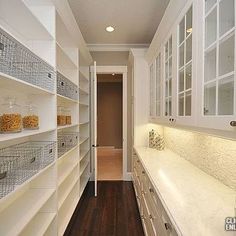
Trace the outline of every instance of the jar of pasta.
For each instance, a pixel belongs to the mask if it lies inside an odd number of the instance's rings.
[[[23,126],[24,129],[29,130],[39,129],[39,120],[38,109],[35,105],[29,104],[24,107]]]
[[[17,104],[16,105],[16,100],[13,96],[13,98],[7,98],[4,104],[2,104],[0,120],[0,129],[1,133],[14,133],[21,132],[22,130],[22,123],[21,106]]]
[[[66,118],[65,111],[64,107],[60,106],[58,106],[57,109],[57,124],[58,126],[62,126],[66,125]]]
[[[68,108],[65,109],[66,121],[66,125],[71,125],[72,123],[71,112],[72,111]]]

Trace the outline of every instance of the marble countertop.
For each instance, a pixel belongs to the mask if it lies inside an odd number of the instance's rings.
[[[163,205],[179,234],[185,236],[231,236],[236,235],[236,231],[225,231],[225,217],[235,217],[236,197],[236,192],[219,181],[204,172],[176,154],[169,150],[159,151],[144,147],[135,147],[135,150],[155,187],[163,204]]]

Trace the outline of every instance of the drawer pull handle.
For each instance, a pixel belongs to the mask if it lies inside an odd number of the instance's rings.
[[[153,219],[153,217],[150,213],[149,217],[152,221]]]
[[[138,163],[141,161],[137,160],[137,164]]]
[[[154,193],[154,190],[151,188],[149,188],[149,192],[152,193]]]
[[[142,171],[142,174],[145,174],[145,171]]]
[[[170,224],[168,223],[163,224],[165,225],[166,230],[168,230],[172,231],[172,228]]]

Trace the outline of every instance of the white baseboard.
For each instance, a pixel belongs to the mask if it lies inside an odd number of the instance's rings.
[[[130,172],[126,172],[123,176],[123,181],[132,181],[132,173]]]

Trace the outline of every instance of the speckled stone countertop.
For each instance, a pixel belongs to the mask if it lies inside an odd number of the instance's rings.
[[[236,192],[209,175],[199,169],[187,161],[171,151],[167,149],[163,151],[159,151],[144,147],[135,147],[135,150],[155,187],[163,204],[163,205],[171,219],[173,224],[180,235],[187,236],[235,236],[236,232],[225,231],[225,217],[235,217],[236,197]]]

